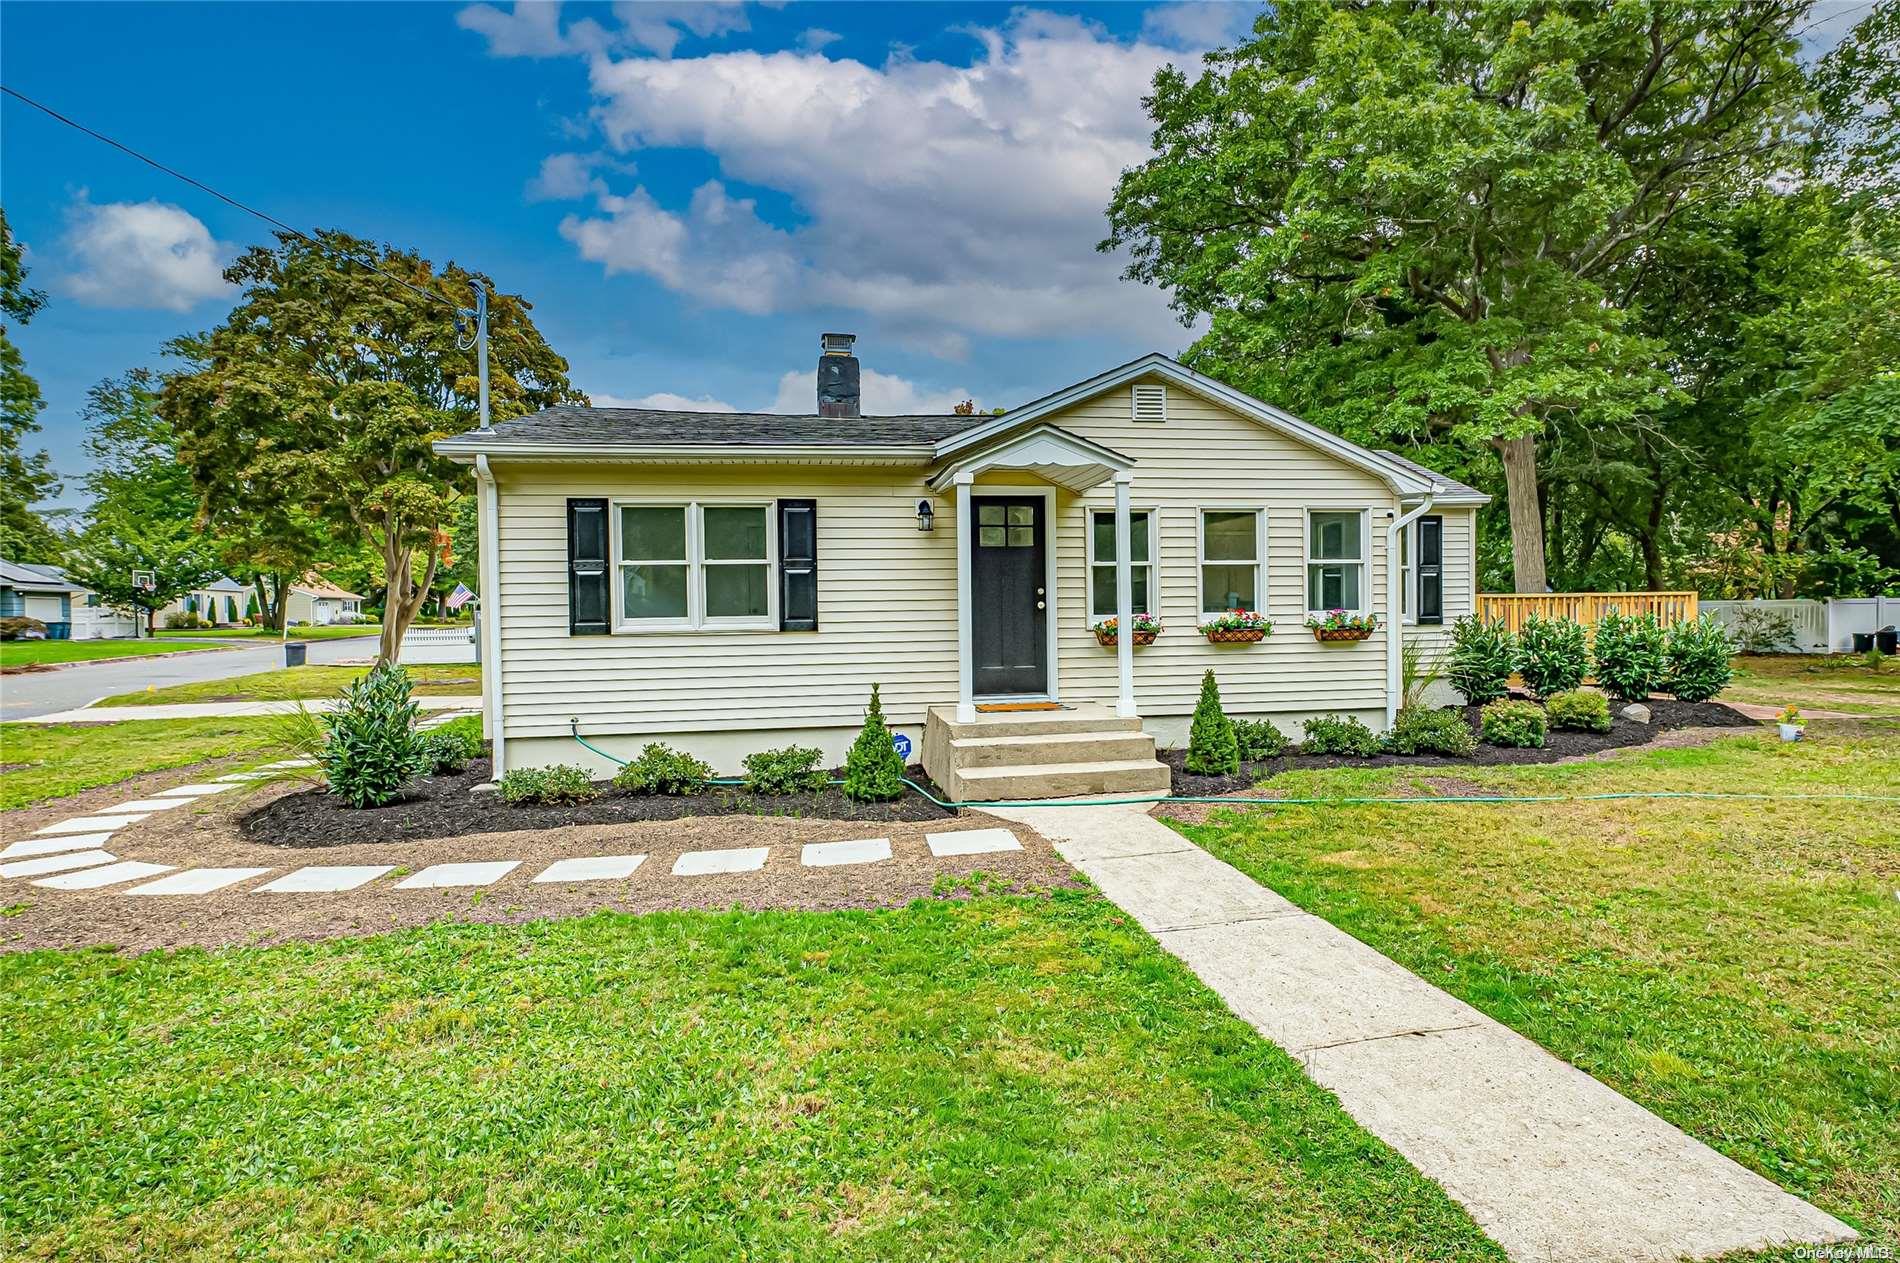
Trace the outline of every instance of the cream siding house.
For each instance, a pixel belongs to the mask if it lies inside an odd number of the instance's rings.
[[[892,726],[952,793],[1034,790],[1014,769],[1039,748],[1046,764],[1077,770],[1034,782],[1049,792],[1155,787],[1153,748],[1183,743],[1204,670],[1215,670],[1229,714],[1270,718],[1294,735],[1311,714],[1353,714],[1382,729],[1396,705],[1398,635],[1430,638],[1473,605],[1473,512],[1487,497],[1402,459],[1357,447],[1155,354],[999,416],[859,417],[850,340],[829,334],[819,373],[819,414],[805,417],[559,408],[439,442],[438,451],[474,466],[481,494],[484,697],[500,770],[561,762],[612,770],[574,737],[626,758],[654,739],[693,751],[730,773],[748,752],[797,742],[842,760],[875,683]],[[1378,615],[1382,626],[1365,642],[1320,645],[1302,623],[1321,601]],[[1268,613],[1275,632],[1257,645],[1213,645],[1195,629],[1202,618],[1239,605]],[[1152,645],[1102,647],[1093,627],[1122,611],[1156,613],[1166,628]]]

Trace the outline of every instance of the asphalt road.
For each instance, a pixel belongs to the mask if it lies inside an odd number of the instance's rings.
[[[284,662],[283,648],[278,642],[201,653],[157,654],[117,662],[73,664],[53,671],[0,675],[0,719],[11,720],[82,707],[102,697],[175,684],[214,680],[278,669]],[[375,657],[376,636],[307,641],[307,661],[312,664],[329,664],[349,660],[365,660]]]

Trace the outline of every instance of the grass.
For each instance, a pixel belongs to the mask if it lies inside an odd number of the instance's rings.
[[[50,725],[19,723],[0,724],[0,809],[13,809],[128,779],[144,773],[179,767],[231,755],[268,752],[276,748],[272,719],[206,719]]]
[[[102,640],[21,640],[0,642],[0,668],[44,664],[55,664],[209,649],[218,647],[158,640],[106,639]]]
[[[284,634],[276,629],[232,627],[233,628],[163,629],[160,634],[166,636],[241,640],[248,639],[279,640]],[[289,632],[289,640],[317,640],[346,638],[362,636],[374,637],[380,634],[380,626],[372,624],[362,625],[337,625],[292,627]]]
[[[1863,655],[1737,655],[1734,680],[1721,699],[1780,706],[1792,702],[1812,710],[1830,710],[1858,714],[1900,713],[1900,658],[1886,657],[1874,661]]]
[[[1779,1184],[1888,1243],[1900,1236],[1900,978],[1893,947],[1900,938],[1900,811],[1893,804],[1700,800],[1472,806],[1289,808],[1262,815],[1227,812],[1183,831],[1224,859]],[[1771,734],[1564,766],[1459,769],[1458,778],[1497,793],[1584,793],[1660,790],[1900,794],[1900,729],[1874,724],[1857,737],[1815,731],[1809,743],[1782,745]],[[1333,795],[1407,792],[1420,773],[1350,771],[1275,778],[1276,793]]]
[[[927,1259],[1503,1260],[1457,1205],[1377,1141],[1110,905],[1078,892],[1045,900],[993,897],[878,912],[612,914],[518,927],[440,926],[363,940],[209,953],[39,953],[0,957],[0,1092],[11,1118],[0,1136],[0,1252],[12,1258],[839,1260]]]
[[[329,666],[307,665],[215,680],[193,682],[112,696],[98,703],[108,707],[229,701],[260,701],[327,698],[337,696],[347,684],[367,673],[368,666]],[[474,664],[458,665],[421,665],[407,667],[415,695],[472,696],[481,693],[480,668]]]

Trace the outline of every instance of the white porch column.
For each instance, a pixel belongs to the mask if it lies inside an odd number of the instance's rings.
[[[976,719],[973,678],[972,599],[973,511],[971,505],[974,477],[972,472],[965,470],[954,474],[955,500],[954,508],[957,557],[957,606],[958,686],[957,718],[959,723],[973,723]]]
[[[1119,682],[1117,712],[1120,717],[1137,717],[1134,693],[1132,599],[1132,537],[1129,501],[1133,474],[1127,470],[1114,474],[1117,617],[1117,659]]]

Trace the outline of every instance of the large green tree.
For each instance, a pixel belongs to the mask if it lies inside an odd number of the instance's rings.
[[[1683,211],[1755,178],[1793,143],[1806,94],[1793,36],[1805,3],[1642,0],[1587,6],[1535,0],[1366,0],[1351,5],[1291,0],[1266,10],[1248,41],[1212,57],[1198,76],[1164,68],[1146,105],[1155,123],[1153,158],[1124,174],[1110,204],[1108,247],[1130,250],[1129,276],[1166,287],[1183,318],[1212,317],[1189,357],[1199,367],[1363,442],[1445,441],[1494,452],[1506,482],[1514,585],[1526,592],[1545,587],[1545,520],[1538,464],[1542,442],[1559,423],[1618,429],[1651,417],[1677,393],[1661,364],[1667,349],[1631,325],[1628,302],[1655,236]]]
[[[36,380],[26,372],[23,355],[9,333],[9,323],[27,324],[46,302],[44,292],[27,286],[22,250],[0,208],[0,556],[15,561],[53,563],[61,560],[62,546],[58,534],[33,506],[58,494],[61,488],[45,451],[27,452],[24,442],[40,429],[38,417],[45,405]]]
[[[270,489],[336,529],[356,533],[380,554],[387,589],[379,657],[394,661],[403,635],[435,582],[456,500],[466,492],[464,471],[433,454],[431,443],[477,424],[477,370],[474,346],[459,332],[453,308],[472,305],[478,285],[492,288],[487,277],[450,263],[439,271],[417,254],[327,231],[313,240],[280,234],[277,247],[250,249],[225,272],[245,293],[226,321],[208,333],[178,340],[172,347],[191,367],[167,380],[161,409],[178,429],[182,452],[202,494],[234,481],[264,495]],[[492,413],[499,420],[561,402],[586,402],[567,380],[567,363],[546,344],[519,295],[493,294],[489,302]]]

